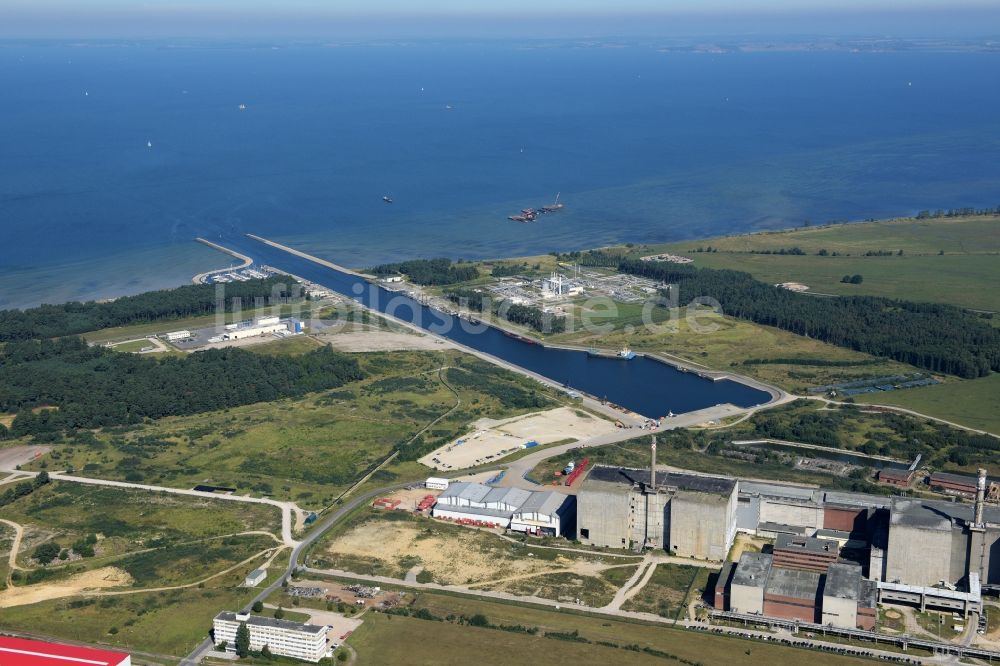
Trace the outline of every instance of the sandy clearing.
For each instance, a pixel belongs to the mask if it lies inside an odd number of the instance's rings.
[[[14,471],[17,466],[24,465],[49,452],[52,448],[48,446],[16,446],[14,447],[0,449],[0,470]]]
[[[434,469],[463,469],[487,462],[496,461],[519,450],[530,440],[542,445],[570,439],[578,441],[615,432],[616,428],[613,423],[569,407],[560,407],[542,412],[536,412],[503,420],[481,419],[472,424],[475,430],[423,457],[418,462]]]
[[[326,550],[331,554],[377,559],[394,563],[404,556],[418,556],[425,570],[433,574],[435,581],[447,584],[467,584],[520,575],[546,573],[568,568],[574,564],[572,559],[559,557],[552,561],[538,561],[528,558],[504,557],[505,548],[481,548],[484,535],[473,529],[457,537],[440,534],[428,535],[424,526],[388,523],[377,521],[356,527],[332,543]],[[433,523],[428,523],[427,527],[433,528]]]
[[[319,333],[314,336],[324,344],[328,343],[335,349],[346,352],[366,352],[415,350],[420,351],[439,351],[449,348],[449,344],[440,339],[424,335],[417,335],[388,331],[352,331],[339,333]]]
[[[32,604],[48,600],[78,595],[85,592],[130,585],[133,581],[130,575],[124,570],[109,566],[81,573],[59,582],[8,588],[0,593],[0,608]]]

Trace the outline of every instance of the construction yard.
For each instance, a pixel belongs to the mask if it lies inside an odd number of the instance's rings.
[[[419,462],[431,468],[440,470],[463,469],[499,460],[522,449],[555,443],[577,441],[613,432],[616,428],[614,423],[581,410],[568,407],[561,407],[541,412],[537,412],[500,420],[484,418],[473,423],[473,430],[419,459]]]
[[[473,529],[400,510],[367,509],[351,519],[350,524],[331,539],[319,545],[313,556],[313,567],[451,585],[459,585],[484,590],[498,590],[570,601],[578,599],[585,603],[613,595],[617,588],[611,581],[621,578],[616,573],[607,577],[606,572],[625,567],[634,569],[638,559],[571,550],[534,547],[519,540],[502,536],[499,530]]]

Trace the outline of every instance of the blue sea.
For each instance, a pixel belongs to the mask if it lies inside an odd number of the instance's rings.
[[[229,259],[193,242],[193,238],[252,231],[355,267],[410,257],[483,258],[586,248],[612,243],[666,241],[830,221],[911,214],[922,209],[1000,205],[1000,53],[894,52],[675,53],[642,45],[602,48],[556,43],[425,43],[330,46],[48,42],[0,44],[0,308],[118,295],[187,282],[194,273],[227,264]],[[566,209],[527,226],[505,219],[523,207],[549,204],[559,192]]]

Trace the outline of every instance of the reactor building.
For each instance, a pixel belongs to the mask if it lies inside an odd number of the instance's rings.
[[[589,473],[577,496],[577,538],[585,544],[603,547],[631,549],[661,549],[682,557],[722,561],[728,553],[736,533],[737,481],[731,478],[660,472],[652,473],[648,470],[595,466]],[[655,469],[655,440],[652,447],[652,469]]]

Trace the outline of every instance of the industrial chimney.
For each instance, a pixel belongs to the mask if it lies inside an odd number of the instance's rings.
[[[650,470],[651,472],[650,489],[655,492],[656,488],[656,438],[655,435],[651,437],[651,466]]]
[[[978,472],[977,490],[976,495],[974,524],[978,527],[984,526],[984,508],[987,478],[987,470],[980,468]]]

